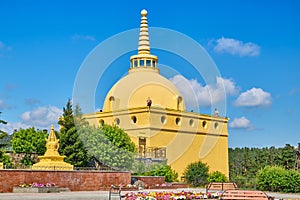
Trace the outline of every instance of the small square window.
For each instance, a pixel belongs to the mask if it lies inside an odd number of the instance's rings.
[[[145,66],[145,64],[144,60],[140,60],[140,66]]]
[[[151,66],[151,60],[146,60],[146,66]]]

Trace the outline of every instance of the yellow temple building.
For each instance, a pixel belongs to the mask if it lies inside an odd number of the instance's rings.
[[[181,175],[189,164],[200,160],[208,164],[210,171],[220,171],[229,177],[228,156],[228,118],[202,114],[186,111],[185,100],[174,84],[169,80],[161,75],[158,66],[158,57],[150,53],[150,46],[148,30],[147,14],[147,10],[142,10],[141,15],[140,33],[138,44],[138,54],[130,57],[130,67],[127,75],[122,78],[111,88],[106,97],[104,102],[102,111],[85,115],[85,119],[89,122],[90,125],[115,124],[122,128],[131,138],[133,142],[137,145],[140,158],[156,160],[161,160],[165,159],[170,166]]]

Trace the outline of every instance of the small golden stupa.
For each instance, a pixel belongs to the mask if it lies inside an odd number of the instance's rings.
[[[54,125],[52,125],[51,128],[51,130],[46,143],[46,147],[47,149],[44,155],[45,156],[39,156],[40,161],[32,166],[32,169],[35,170],[73,170],[73,165],[72,165],[63,161],[65,156],[60,156],[58,152],[59,145],[59,141],[56,137],[54,130]]]

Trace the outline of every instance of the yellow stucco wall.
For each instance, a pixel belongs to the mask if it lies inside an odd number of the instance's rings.
[[[118,118],[119,126],[124,129],[126,133],[128,133],[134,143],[138,146],[138,141],[139,137],[145,137],[146,139],[147,147],[166,147],[166,155],[169,163],[172,167],[181,177],[188,164],[201,160],[209,165],[210,171],[220,171],[229,177],[228,158],[228,145],[227,118],[214,117],[207,115],[203,115],[196,113],[160,108],[161,107],[151,107],[150,110],[146,107],[141,107],[139,108],[110,112],[100,112],[84,116],[90,124],[99,125],[99,120],[104,120],[105,123],[110,124],[116,124],[116,119]],[[133,117],[136,117],[136,123],[133,122]],[[178,124],[176,120],[176,119],[180,119]]]

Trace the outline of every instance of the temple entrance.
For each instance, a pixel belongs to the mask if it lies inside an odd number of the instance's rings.
[[[138,147],[139,158],[145,158],[146,156],[146,138],[144,137],[139,137],[139,141],[138,145],[139,149]]]

